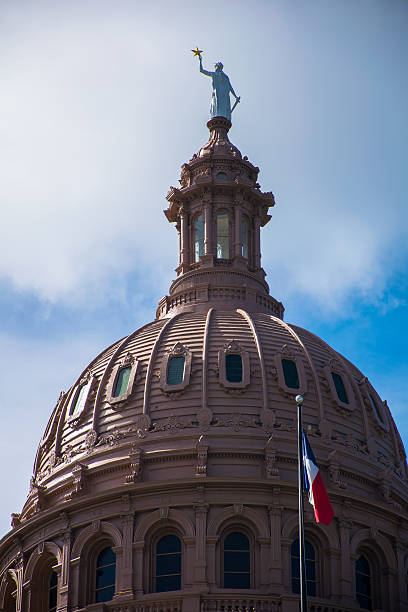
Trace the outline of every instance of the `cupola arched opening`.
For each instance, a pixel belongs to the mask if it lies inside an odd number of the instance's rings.
[[[230,255],[230,241],[229,237],[230,233],[229,229],[229,216],[226,210],[222,210],[217,213],[216,218],[217,256],[218,259],[229,259]]]

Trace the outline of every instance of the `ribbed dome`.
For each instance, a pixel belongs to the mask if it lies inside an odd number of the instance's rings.
[[[362,480],[366,489],[374,491],[387,473],[387,483],[394,493],[386,499],[397,507],[406,496],[406,470],[403,446],[388,408],[359,370],[320,339],[306,330],[287,324],[277,317],[261,313],[250,314],[240,309],[226,311],[211,309],[206,313],[184,313],[147,324],[106,350],[94,360],[56,405],[39,448],[31,491],[21,518],[29,516],[41,501],[42,508],[62,503],[81,491],[85,481],[88,494],[121,487],[140,478],[143,464],[143,482],[197,477],[200,473],[199,448],[205,448],[205,464],[200,467],[208,478],[246,476],[258,479],[270,477],[296,483],[296,411],[294,396],[300,392],[304,395],[304,420],[321,463],[329,469],[330,486],[361,494]],[[241,354],[243,366],[242,383],[229,382],[225,375],[225,359],[228,354]],[[185,361],[184,379],[180,385],[167,385],[168,361],[173,356],[183,356]],[[130,377],[124,394],[114,397],[113,392],[120,368],[129,367]],[[298,388],[287,387],[282,362],[297,364]],[[344,383],[339,395],[335,385],[337,376]],[[78,389],[85,390],[78,402]]]

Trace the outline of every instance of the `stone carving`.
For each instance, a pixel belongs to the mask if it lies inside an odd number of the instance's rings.
[[[197,418],[198,424],[201,430],[207,430],[210,426],[213,418],[213,414],[211,410],[207,408],[203,408],[199,410],[197,414]]]
[[[196,477],[206,477],[207,473],[208,445],[202,444],[202,437],[201,435],[199,441],[197,445],[197,456]]]
[[[329,463],[328,470],[330,481],[336,486],[343,490],[347,488],[347,482],[340,480],[340,465],[337,459],[337,450],[333,450],[329,455],[328,460],[329,458]]]
[[[88,467],[78,461],[74,466],[72,470],[73,480],[73,486],[72,491],[65,496],[65,498],[67,501],[78,495],[84,491],[86,487],[86,474]]]
[[[168,519],[169,511],[169,506],[163,506],[159,508],[159,516],[161,520],[166,520]]]
[[[279,470],[277,466],[277,459],[276,450],[272,448],[266,449],[265,458],[265,466],[266,474],[267,478],[274,479],[279,478]]]
[[[30,488],[28,496],[32,510],[33,513],[39,512],[44,507],[45,497],[44,498],[45,491],[45,487],[37,483],[33,476],[30,480]]]
[[[170,415],[164,423],[155,422],[152,427],[152,432],[164,431],[168,431],[171,433],[175,433],[181,429],[196,427],[191,420],[184,420],[178,419],[178,417],[174,415]]]
[[[128,484],[132,484],[140,480],[142,471],[142,465],[143,451],[136,444],[132,443],[131,448],[129,455],[130,461],[130,473],[126,476],[125,481]]]
[[[146,414],[139,414],[135,419],[135,426],[136,432],[139,438],[143,438],[146,436],[149,429],[151,425],[151,421],[150,417]]]
[[[11,513],[11,526],[13,530],[21,525],[21,519],[20,521],[21,514],[19,513]]]
[[[238,431],[243,428],[259,428],[260,426],[259,422],[255,419],[246,418],[239,414],[233,414],[229,416],[224,418],[216,418],[213,424],[216,427],[232,427],[234,431]]]
[[[90,451],[91,451],[96,444],[98,436],[95,430],[91,429],[87,434],[85,440],[85,444],[89,452]]]
[[[260,417],[261,423],[266,432],[270,433],[274,429],[275,423],[275,413],[271,410],[267,408],[264,408],[261,412]]]

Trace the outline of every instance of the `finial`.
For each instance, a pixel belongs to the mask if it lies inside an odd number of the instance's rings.
[[[304,399],[302,395],[297,395],[295,399],[296,403],[299,405],[301,405],[303,403],[303,399]]]

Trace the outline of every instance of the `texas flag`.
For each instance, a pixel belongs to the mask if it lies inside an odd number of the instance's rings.
[[[315,458],[305,432],[303,430],[303,457],[305,489],[309,492],[309,502],[313,505],[315,514],[316,521],[329,525],[334,516],[334,512]]]

